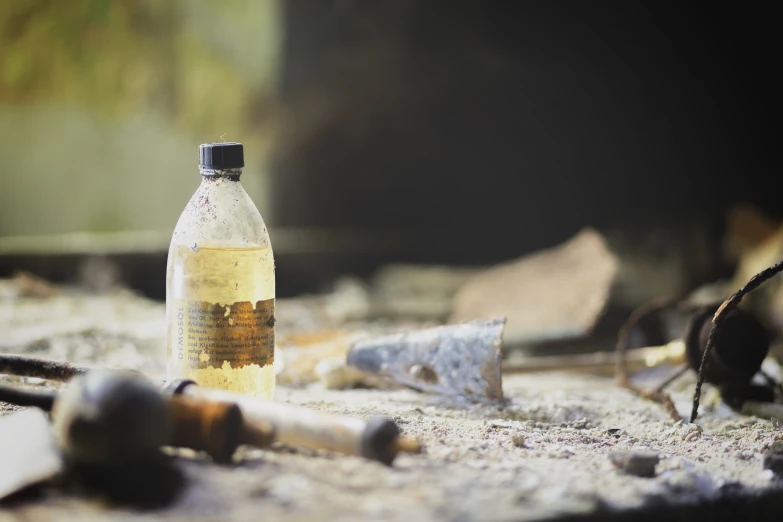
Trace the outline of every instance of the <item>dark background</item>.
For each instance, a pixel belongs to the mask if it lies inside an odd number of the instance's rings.
[[[248,129],[230,133],[245,144],[248,157],[266,148],[266,140],[248,137],[274,135],[266,198],[260,209],[270,227],[277,263],[278,296],[326,289],[342,273],[366,275],[388,262],[491,264],[560,243],[585,226],[597,227],[626,258],[643,260],[637,281],[664,265],[688,264],[691,287],[732,274],[734,266],[721,252],[727,213],[734,202],[751,202],[777,220],[783,216],[777,180],[780,83],[777,34],[771,5],[620,1],[290,0],[280,2],[282,44],[272,97],[260,93],[254,105],[237,104]],[[173,119],[196,112],[189,120],[213,124],[193,139],[212,141],[226,129],[238,129],[235,115],[220,119],[231,85],[243,77],[227,77],[220,60],[240,71],[260,70],[252,45],[228,45],[217,37],[246,17],[250,4],[221,9],[221,4],[148,4],[137,0],[122,4],[81,2],[63,10],[74,25],[59,29],[73,36],[78,67],[91,63],[82,56],[95,56],[112,63],[123,60],[122,47],[103,50],[116,41],[139,42],[138,63],[154,72],[148,97],[156,115],[161,107],[160,90],[173,92],[178,103],[166,105]],[[167,210],[156,226],[166,232],[196,187],[195,147],[185,140],[182,150],[157,149],[154,166],[164,160],[177,168],[140,187],[124,175],[123,215],[139,216],[147,204]],[[163,300],[166,256],[163,241],[156,252],[110,255],[120,268],[122,281],[150,296]],[[85,270],[82,255],[0,255],[0,277],[23,268],[55,281],[72,280]],[[185,46],[175,38],[145,41],[153,35],[184,34],[189,26],[201,44],[212,42],[206,63],[207,51],[177,55]],[[111,148],[129,158],[145,158],[148,151],[119,137]],[[52,198],[50,186],[48,214],[67,216],[78,200]],[[97,171],[89,161],[83,170],[106,191],[118,173]],[[108,231],[116,202],[95,209],[95,223]],[[204,86],[200,103],[186,96],[192,81],[221,81]],[[42,174],[34,167],[6,179],[14,186]],[[40,62],[49,53],[33,54],[31,71],[60,70]],[[41,21],[65,16],[39,6]],[[261,31],[258,19],[241,26],[241,31]],[[260,162],[254,160],[245,177],[250,185]],[[116,17],[89,14],[96,4]],[[211,77],[188,75],[209,65]],[[21,84],[7,96],[21,96],[29,91]],[[33,17],[9,24],[14,33]],[[47,156],[49,145],[42,141],[37,158]],[[149,225],[117,222],[118,229]],[[196,16],[202,24],[191,27],[183,22]],[[72,162],[77,150],[61,147]],[[117,93],[102,86],[92,95]],[[17,51],[26,49],[30,40],[19,40]],[[236,91],[253,100],[251,88]],[[121,75],[115,84],[121,88],[129,83]],[[110,20],[127,20],[117,30]],[[122,27],[132,36],[117,37]]]
[[[440,228],[417,257],[426,261],[465,262],[496,261],[563,240],[584,225],[611,227],[621,222],[645,226],[705,217],[719,237],[729,203],[752,200],[772,215],[780,216],[779,194],[767,186],[777,159],[778,53],[771,11],[767,7],[665,2],[360,1],[324,2],[298,0],[286,3],[286,25],[281,96],[295,116],[320,103],[326,115],[310,127],[298,121],[284,140],[273,175],[274,218],[279,225],[343,227],[402,227],[413,235]],[[473,250],[468,232],[481,235],[481,249]]]

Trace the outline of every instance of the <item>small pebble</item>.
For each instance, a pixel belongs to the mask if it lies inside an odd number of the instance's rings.
[[[655,477],[655,469],[660,460],[659,455],[652,451],[637,450],[629,451],[618,451],[610,452],[609,457],[612,463],[619,469],[631,475],[642,477]]]
[[[526,438],[524,434],[519,432],[512,434],[511,439],[512,443],[517,447],[521,448],[525,447],[526,442]]]

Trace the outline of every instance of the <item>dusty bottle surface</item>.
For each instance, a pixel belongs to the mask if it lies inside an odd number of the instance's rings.
[[[275,384],[274,361],[275,282],[273,253],[264,220],[239,181],[244,162],[242,145],[237,143],[213,143],[199,146],[202,182],[182,213],[174,231],[168,255],[167,278],[167,321],[168,325],[167,378],[190,378],[200,385],[234,391],[265,398],[272,398]]]

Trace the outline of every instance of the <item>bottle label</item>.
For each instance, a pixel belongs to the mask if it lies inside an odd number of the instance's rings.
[[[227,361],[233,369],[253,364],[263,367],[274,362],[274,349],[275,299],[255,302],[255,306],[249,301],[239,302],[229,305],[222,305],[200,301],[180,301],[173,303],[175,322],[170,343],[173,347],[172,356],[178,365],[189,369],[219,368]]]

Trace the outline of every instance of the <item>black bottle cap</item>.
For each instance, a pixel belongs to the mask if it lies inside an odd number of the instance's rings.
[[[219,143],[210,143],[199,145],[199,166],[205,168],[218,170],[244,168],[243,146],[241,143],[229,142],[223,142]]]

